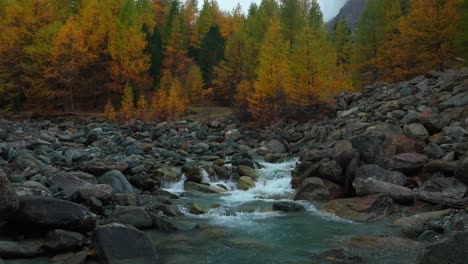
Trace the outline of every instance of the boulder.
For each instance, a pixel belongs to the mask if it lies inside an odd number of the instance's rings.
[[[418,259],[418,264],[466,264],[468,257],[468,230],[463,232],[456,232],[447,237],[433,243],[427,246],[421,253]]]
[[[107,161],[103,162],[99,161],[94,161],[92,162],[88,162],[85,167],[85,170],[93,174],[94,175],[98,176],[110,171],[117,170],[123,172],[128,169],[128,164],[125,162],[113,162]]]
[[[368,196],[333,200],[328,202],[324,204],[321,210],[325,212],[334,214],[339,217],[342,218],[358,222],[364,222],[373,220],[386,215],[394,206],[391,197],[385,194],[376,194]]]
[[[96,229],[93,235],[93,245],[96,250],[99,257],[107,263],[112,264],[132,263],[145,264],[155,264],[160,263],[157,252],[150,238],[146,234],[132,226],[120,224],[109,224]]]
[[[382,181],[377,180],[372,178],[363,179],[359,178],[354,181],[353,185],[355,189],[358,196],[365,196],[373,194],[384,193],[389,194],[391,198],[395,201],[399,203],[408,203],[413,201],[414,195],[411,189],[398,185]]]
[[[403,185],[407,182],[407,177],[403,173],[396,171],[392,171],[386,170],[378,166],[379,165],[370,164],[368,165],[364,165],[357,169],[355,173],[355,179],[372,179],[389,183],[397,185]]]
[[[83,245],[84,240],[84,236],[82,234],[64,230],[57,229],[49,232],[45,240],[43,247],[51,251],[63,251],[81,249]]]
[[[45,252],[44,248],[41,247],[41,245],[27,243],[7,241],[0,241],[0,258],[10,259],[11,258],[29,258],[38,256],[44,254]]]
[[[151,228],[153,223],[151,217],[143,207],[133,206],[119,206],[114,209],[112,213],[106,220],[107,223],[118,223],[131,225],[136,227],[140,229],[144,229]]]
[[[55,186],[61,189],[65,195],[69,197],[79,189],[82,187],[86,186],[91,185],[91,184],[65,172],[60,172],[50,177],[50,182]]]
[[[256,181],[257,180],[261,177],[261,174],[256,170],[250,167],[242,165],[239,165],[238,168],[238,174],[241,176],[247,176],[251,178]]]
[[[351,141],[343,140],[337,142],[334,147],[334,159],[337,164],[343,169],[341,170],[346,170],[349,165],[351,161],[354,157],[354,153]]]
[[[225,135],[225,141],[236,141],[242,137],[242,134],[236,129],[228,131],[227,131]]]
[[[420,187],[416,190],[417,198],[420,200],[431,203],[448,205],[454,207],[463,208],[468,202],[467,200],[463,199],[467,192],[467,186],[463,183],[454,178],[446,178],[442,176],[434,177],[427,181]]]
[[[448,210],[429,212],[413,215],[408,217],[404,217],[399,219],[394,222],[394,225],[400,228],[403,234],[408,237],[413,238],[417,237],[422,234],[425,228],[425,224],[433,220],[439,219],[451,213],[453,211],[449,208]]]
[[[318,177],[331,181],[338,184],[344,184],[345,180],[345,176],[343,173],[342,168],[336,161],[332,160],[333,161],[322,162],[319,168],[318,173]]]
[[[111,170],[98,178],[98,182],[101,184],[106,184],[112,187],[113,191],[113,193],[125,193],[130,194],[135,193],[135,192],[132,186],[128,181],[124,175],[118,170]]]
[[[269,141],[265,144],[265,147],[269,153],[283,153],[287,152],[287,150],[284,144],[278,140],[274,139]]]
[[[85,232],[93,230],[96,224],[96,216],[85,207],[71,202],[52,198],[36,196],[25,196],[19,198],[19,207],[15,214],[14,214],[8,219],[8,223],[20,227],[30,227],[46,229],[63,229],[72,231]]]
[[[3,170],[0,167],[0,221],[2,221],[9,217],[9,216],[15,212],[18,207],[18,199],[17,195],[15,191],[12,187],[9,180]]]
[[[304,180],[297,190],[294,196],[294,200],[319,201],[326,201],[338,198],[342,196],[342,192],[340,186],[330,181],[316,177],[311,177],[313,178],[308,178]]]
[[[297,203],[291,202],[274,202],[272,206],[272,210],[274,211],[293,212],[302,212],[306,211],[305,207],[302,205]]]
[[[444,150],[438,145],[434,143],[429,143],[424,149],[424,151],[425,155],[432,159],[439,159],[445,156],[446,154]]]
[[[424,165],[424,171],[427,172],[431,173],[438,172],[442,172],[446,173],[453,174],[458,167],[460,163],[457,161],[449,161],[441,159],[439,160],[434,160],[430,161]]]
[[[111,197],[113,192],[113,188],[109,185],[105,184],[99,184],[95,185],[89,185],[81,187],[78,191],[80,198],[84,200],[88,200],[92,197],[94,197],[100,200],[107,200]]]
[[[238,185],[238,189],[243,190],[245,191],[255,187],[256,185],[252,178],[248,176],[243,176],[239,178]]]
[[[403,172],[407,172],[409,173],[417,171],[423,167],[428,161],[428,157],[427,156],[416,153],[404,153],[395,156],[390,160],[388,161],[387,166],[388,168],[399,171]]]
[[[218,193],[222,193],[226,192],[226,190],[215,186],[206,185],[202,184],[198,184],[193,182],[188,182],[184,184],[184,190],[187,191],[192,191],[196,192],[209,194]]]
[[[384,140],[379,137],[373,136],[357,136],[351,140],[353,148],[359,152],[360,158],[364,163],[369,164],[379,164],[379,165],[384,163],[383,144]]]
[[[455,171],[455,177],[459,180],[466,184],[468,184],[468,159],[467,157]]]
[[[404,131],[407,136],[415,140],[420,141],[424,141],[429,137],[429,133],[423,125],[418,123],[415,123],[407,125],[404,127]]]
[[[173,232],[178,230],[176,226],[175,226],[170,222],[165,219],[161,214],[157,213],[150,213],[150,215],[152,219],[153,224],[153,228],[154,228],[157,230],[165,232]]]
[[[468,105],[468,92],[464,92],[451,97],[438,105],[443,110],[448,108],[463,107],[467,105]]]

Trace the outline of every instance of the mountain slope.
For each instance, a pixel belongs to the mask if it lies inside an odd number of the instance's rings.
[[[354,31],[356,28],[357,23],[359,19],[367,4],[368,0],[348,0],[348,1],[341,9],[337,16],[328,22],[327,25],[328,29],[331,31],[338,20],[338,19],[343,18],[347,23],[350,28]]]

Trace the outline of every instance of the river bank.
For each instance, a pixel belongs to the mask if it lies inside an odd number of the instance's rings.
[[[103,260],[113,264],[123,260],[138,263],[334,263],[464,263],[468,241],[467,191],[468,173],[468,70],[444,73],[432,72],[404,83],[382,84],[364,88],[362,92],[341,94],[336,98],[338,107],[336,117],[302,123],[283,120],[263,129],[251,128],[231,117],[202,122],[186,121],[171,123],[133,121],[128,124],[111,124],[97,118],[82,118],[75,116],[39,117],[17,120],[0,119],[0,258],[7,263],[96,263]]]

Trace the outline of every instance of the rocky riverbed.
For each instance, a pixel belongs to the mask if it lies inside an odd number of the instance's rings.
[[[338,108],[335,116],[323,120],[303,123],[283,120],[263,129],[252,128],[232,118],[226,118],[203,123],[188,121],[169,123],[132,121],[128,124],[111,124],[99,119],[67,116],[0,119],[0,263],[177,263],[464,263],[468,257],[468,216],[467,212],[468,156],[468,69],[444,73],[432,72],[404,83],[375,85],[363,88],[362,92],[342,94],[336,97]]]

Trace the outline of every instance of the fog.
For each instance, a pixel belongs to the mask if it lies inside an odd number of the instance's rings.
[[[348,0],[318,0],[319,4],[321,5],[322,11],[324,15],[324,20],[327,21],[333,18],[337,14],[341,8],[346,2]],[[232,10],[239,2],[244,10],[245,12],[252,2],[259,3],[262,1],[260,0],[237,0],[239,1],[233,0],[218,0],[221,9],[226,10]],[[202,5],[203,1],[199,0],[200,5]]]

